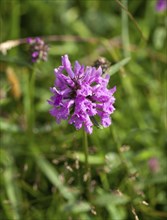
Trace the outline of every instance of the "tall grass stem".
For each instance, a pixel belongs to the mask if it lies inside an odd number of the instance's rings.
[[[121,9],[122,26],[122,39],[123,47],[124,57],[129,57],[130,55],[129,49],[130,47],[129,32],[128,17],[128,16],[127,12],[123,9]],[[128,9],[128,0],[122,0],[123,5]]]

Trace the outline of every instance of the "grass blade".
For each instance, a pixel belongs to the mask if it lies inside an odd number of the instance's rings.
[[[36,161],[40,169],[50,181],[59,191],[64,198],[68,200],[74,200],[74,194],[70,192],[69,188],[68,188],[64,185],[62,183],[56,170],[44,157],[40,156],[37,155],[35,151],[34,155],[35,154],[34,156],[36,157]]]
[[[20,197],[21,193],[18,187],[17,186],[16,181],[14,181],[14,167],[15,167],[12,156],[6,151],[1,151],[1,155],[3,159],[2,162],[4,166],[4,171],[3,175],[4,185],[6,190],[7,198],[9,201],[11,206],[10,210],[10,214],[8,211],[7,215],[10,219],[11,217],[16,220],[22,219],[20,217],[20,213],[19,208],[22,203],[20,200]]]
[[[107,72],[108,72],[110,76],[115,74],[117,72],[130,61],[130,59],[132,58],[128,57],[124,59],[114,65],[111,66]]]

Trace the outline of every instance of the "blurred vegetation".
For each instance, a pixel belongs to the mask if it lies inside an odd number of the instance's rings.
[[[123,5],[128,5],[129,14],[114,0],[107,1],[57,0],[0,0],[1,43],[10,40],[39,36],[44,37],[50,48],[48,62],[41,62],[34,67],[31,63],[27,44],[21,44],[8,50],[6,54],[1,50],[0,57],[1,64],[0,75],[0,99],[1,109],[0,126],[1,130],[0,137],[0,162],[1,166],[0,173],[0,190],[1,205],[0,220],[7,220],[100,220],[104,219],[109,220],[158,220],[167,218],[167,201],[166,197],[167,185],[167,177],[166,173],[167,163],[166,153],[167,139],[166,132],[167,120],[166,103],[167,72],[166,66],[167,62],[167,36],[166,32],[167,20],[166,11],[160,13],[155,10],[156,0],[121,1]],[[77,131],[65,121],[58,126],[48,112],[50,108],[47,102],[51,95],[49,89],[54,84],[54,77],[53,70],[60,65],[60,55],[68,54],[72,63],[76,60],[86,65],[90,65],[101,56],[106,57],[113,65],[127,57],[131,57],[130,62],[111,77],[110,87],[117,86],[116,99],[116,110],[112,117],[113,124],[108,128],[102,130],[94,128],[93,134],[88,136],[89,146],[89,161],[91,169],[90,195],[88,199],[85,194],[84,169],[84,157],[82,143],[82,131]],[[35,78],[34,99],[30,100],[30,79],[35,68]],[[32,132],[29,128],[31,120],[28,116],[31,110],[35,119]],[[49,35],[54,35],[56,40],[50,40]],[[75,36],[81,37],[79,42]],[[137,29],[136,24],[141,30]]]

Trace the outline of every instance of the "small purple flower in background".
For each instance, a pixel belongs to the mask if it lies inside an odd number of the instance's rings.
[[[158,159],[155,157],[151,157],[153,158],[149,159],[148,164],[149,168],[152,173],[155,173],[159,171],[160,167]]]
[[[41,38],[37,37],[35,38],[27,38],[27,43],[30,44],[31,56],[33,64],[34,63],[40,60],[45,61],[47,61],[48,52],[48,48],[49,49],[47,44],[45,44],[45,43]]]
[[[156,10],[160,12],[165,10],[166,8],[167,10],[167,0],[157,0],[156,5]]]
[[[53,95],[48,102],[53,107],[50,111],[51,115],[56,118],[57,123],[59,123],[63,120],[68,120],[69,124],[74,124],[75,128],[79,129],[83,126],[87,133],[91,134],[93,130],[92,126],[96,121],[95,117],[96,115],[100,118],[100,122],[103,127],[107,127],[111,124],[111,120],[110,116],[114,111],[115,109],[113,105],[115,101],[113,94],[116,90],[116,86],[111,89],[106,89],[109,81],[109,75],[105,76],[105,78],[102,77],[102,70],[100,66],[97,70],[95,67],[87,66],[86,68],[77,61],[76,61],[73,70],[71,64],[68,58],[68,55],[63,55],[62,58],[62,65],[54,70],[56,78],[56,80],[53,88],[50,89]]]

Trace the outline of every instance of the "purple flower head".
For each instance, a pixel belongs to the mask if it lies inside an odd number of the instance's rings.
[[[165,10],[166,8],[167,10],[167,0],[157,0],[156,6],[156,10],[160,12]]]
[[[48,102],[52,107],[50,111],[51,115],[56,118],[57,123],[59,123],[63,120],[68,120],[68,124],[73,124],[77,129],[81,129],[82,125],[87,133],[91,134],[93,130],[93,124],[97,125],[98,124],[95,118],[100,118],[100,122],[103,127],[107,127],[111,124],[111,120],[110,116],[114,111],[115,109],[113,105],[115,101],[115,99],[113,95],[116,90],[116,87],[107,90],[107,86],[109,81],[109,75],[105,76],[105,78],[102,77],[102,70],[100,66],[97,70],[95,67],[87,66],[86,68],[77,61],[76,61],[73,69],[69,60],[68,55],[64,55],[62,58],[62,65],[54,70],[56,78],[55,85],[50,89],[53,94]]]
[[[32,62],[34,62],[34,63],[40,60],[45,61],[47,61],[48,49],[49,49],[47,44],[45,44],[45,43],[42,39],[38,37],[34,38],[29,38],[31,37],[27,38],[27,42],[30,46],[31,54]]]
[[[158,158],[154,157],[153,157],[149,159],[148,164],[149,168],[152,173],[155,173],[159,171],[160,167],[159,161]]]

